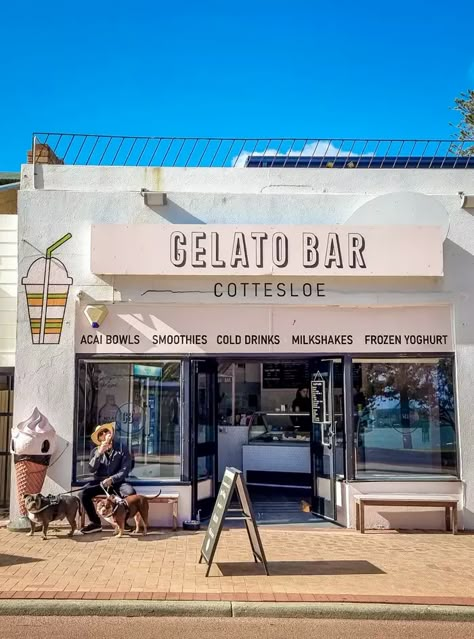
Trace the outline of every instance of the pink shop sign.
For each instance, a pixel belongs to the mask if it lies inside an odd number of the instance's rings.
[[[93,273],[123,275],[224,275],[347,276],[443,276],[443,230],[436,226],[366,226],[362,227],[297,225],[174,225],[170,224],[126,225],[92,225],[91,234],[91,269]]]

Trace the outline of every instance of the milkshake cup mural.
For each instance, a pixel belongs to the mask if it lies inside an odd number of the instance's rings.
[[[27,514],[24,503],[23,495],[40,493],[44,482],[51,457],[55,449],[56,439],[56,431],[45,416],[35,407],[31,416],[12,429],[11,450],[15,467],[17,488],[17,495],[20,513],[23,517]]]
[[[25,286],[32,339],[34,344],[59,344],[61,335],[66,305],[70,286],[73,281],[68,275],[65,265],[56,258],[52,257],[52,253],[73,236],[69,232],[49,247],[46,252],[46,257],[37,258],[30,266],[26,276],[22,278],[22,284]]]

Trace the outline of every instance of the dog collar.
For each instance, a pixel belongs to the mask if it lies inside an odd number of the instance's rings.
[[[125,499],[121,499],[117,501],[115,506],[112,512],[112,514],[116,514],[115,513],[121,504],[122,505],[128,510],[128,505]]]

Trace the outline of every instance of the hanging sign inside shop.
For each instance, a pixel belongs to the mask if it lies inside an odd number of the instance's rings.
[[[200,564],[204,559],[208,566],[206,574],[208,577],[215,554],[225,518],[229,509],[235,490],[241,507],[237,509],[241,514],[238,516],[233,516],[232,519],[240,519],[245,521],[247,531],[253,555],[256,562],[260,561],[263,565],[267,576],[269,575],[265,554],[257,526],[252,506],[246,485],[241,471],[228,466],[225,471],[201,549]]]
[[[354,227],[342,225],[329,226],[297,225],[177,225],[173,224],[125,225],[92,225],[91,270],[95,274],[126,275],[279,275],[390,276],[443,276],[443,233],[440,226],[368,226]]]
[[[311,405],[312,423],[320,423],[325,421],[326,415],[326,383],[320,373],[317,373],[311,383]]]

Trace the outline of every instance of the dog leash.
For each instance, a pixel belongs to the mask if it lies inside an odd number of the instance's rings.
[[[82,492],[80,491],[84,490],[84,487],[80,487],[80,488],[69,490],[71,491],[65,491],[57,494],[55,497],[59,497],[65,495],[72,494],[78,492]],[[105,489],[101,481],[100,485],[103,489],[107,496],[111,496],[110,495]],[[36,511],[39,512],[41,511]]]
[[[83,491],[84,487],[79,487],[81,488],[71,490],[69,491],[62,492],[58,494],[58,496],[70,494],[77,492]]]
[[[81,487],[76,489],[72,489],[72,490],[59,493],[58,496],[70,494],[82,491],[87,486],[83,486]],[[103,485],[103,482],[100,482],[100,486],[104,491],[107,496],[110,496],[110,494]]]
[[[51,507],[51,504],[47,504],[47,505],[40,509],[35,511],[30,510],[28,512],[34,515],[39,513]]]

